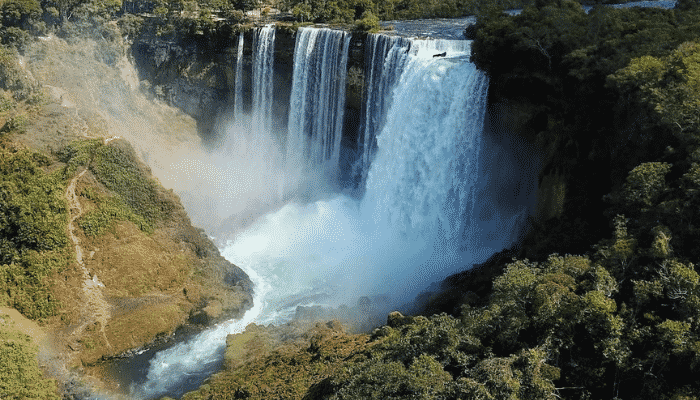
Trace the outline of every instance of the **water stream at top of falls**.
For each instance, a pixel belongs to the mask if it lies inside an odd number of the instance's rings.
[[[246,271],[255,284],[255,306],[240,320],[221,323],[195,337],[160,352],[151,359],[145,378],[132,384],[133,397],[179,396],[193,389],[220,366],[227,334],[241,332],[248,323],[282,323],[291,319],[298,304],[352,304],[360,296],[384,294],[398,304],[407,301],[426,286],[511,244],[518,237],[534,187],[534,176],[521,176],[505,145],[484,135],[488,78],[468,61],[470,42],[462,40],[420,40],[369,34],[366,44],[366,90],[362,129],[356,148],[342,148],[341,139],[350,33],[322,28],[302,28],[297,32],[287,134],[282,143],[274,131],[275,122],[268,119],[272,96],[267,55],[274,40],[274,28],[265,27],[256,32],[253,85],[252,130],[232,129],[217,158],[227,160],[223,168],[253,167],[251,176],[235,175],[253,182],[240,185],[240,197],[278,206],[232,234],[221,251],[226,258]],[[346,196],[329,182],[337,178],[344,151],[358,155],[354,170],[365,190],[362,199]],[[504,200],[496,170],[507,171],[525,183],[515,185],[523,189]],[[232,123],[240,126],[243,115]],[[321,195],[305,196],[311,190]]]

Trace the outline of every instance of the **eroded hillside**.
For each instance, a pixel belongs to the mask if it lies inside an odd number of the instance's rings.
[[[224,259],[203,231],[193,227],[175,192],[164,189],[141,159],[155,149],[168,149],[171,157],[183,146],[198,147],[195,121],[175,110],[149,101],[137,90],[138,83],[128,66],[121,41],[112,42],[110,50],[123,55],[111,65],[98,57],[106,50],[91,40],[69,43],[55,37],[45,37],[21,56],[6,49],[3,55],[4,79],[0,166],[1,174],[0,236],[2,245],[0,301],[39,321],[50,340],[42,346],[46,368],[70,387],[87,376],[72,376],[76,366],[86,374],[98,373],[100,361],[169,337],[180,326],[200,327],[241,314],[252,305],[252,284],[244,272]]]

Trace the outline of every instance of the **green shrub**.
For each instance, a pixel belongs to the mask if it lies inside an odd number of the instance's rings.
[[[46,278],[55,271],[60,271],[69,263],[66,251],[68,240],[66,233],[67,228],[68,212],[64,194],[65,188],[61,173],[47,174],[41,167],[48,165],[50,161],[45,155],[28,151],[0,148],[0,302],[12,306],[29,318],[40,319],[55,315],[58,305],[46,284]]]
[[[0,97],[0,113],[12,110],[16,107],[17,103],[16,102],[8,92],[3,92],[1,96]]]
[[[13,329],[9,321],[0,316],[0,398],[4,399],[49,400],[59,400],[56,382],[51,379],[45,379],[39,367],[37,360],[37,348],[33,345],[30,337]]]
[[[118,197],[107,197],[99,196],[93,199],[98,201],[98,208],[82,216],[78,221],[78,225],[84,232],[88,236],[100,236],[104,231],[112,226],[114,222],[121,221],[131,221],[141,230],[147,233],[153,233],[153,226],[142,217],[136,214]]]
[[[172,203],[160,195],[155,181],[150,178],[147,170],[141,165],[132,149],[127,146],[103,145],[101,140],[80,140],[72,143],[58,152],[59,159],[67,164],[64,173],[66,177],[73,176],[79,167],[88,167],[102,184],[114,194],[114,198],[100,195],[89,189],[83,193],[98,204],[98,209],[83,216],[78,222],[81,228],[90,236],[99,235],[115,221],[132,221],[143,231],[149,233],[153,232],[155,224],[168,216],[172,208]]]
[[[131,40],[134,40],[140,33],[143,27],[144,22],[143,18],[132,14],[124,14],[117,22],[118,27],[120,28],[121,34]]]
[[[42,11],[39,1],[35,0],[5,0],[0,7],[0,12],[2,12],[2,20],[3,26],[7,27],[11,26],[25,29],[29,28],[30,21],[37,19],[41,15]]]
[[[19,64],[19,56],[16,49],[0,46],[0,88],[12,92],[14,99],[21,100],[29,96],[34,89],[34,83],[29,80],[26,73]],[[21,33],[20,36],[27,33],[17,28],[10,27],[0,31],[3,44],[12,37],[14,30]]]
[[[29,116],[25,113],[19,113],[9,118],[5,125],[2,127],[2,131],[7,132],[25,133],[27,128],[29,124]]]
[[[89,165],[91,170],[101,183],[116,194],[138,215],[149,224],[153,224],[167,217],[170,213],[172,204],[159,195],[157,185],[139,163],[133,151],[112,146],[100,146],[95,149],[94,161]]]
[[[357,30],[371,32],[376,32],[380,30],[379,18],[370,11],[365,11],[363,14],[361,19],[355,22]]]
[[[102,145],[102,141],[98,139],[93,139],[89,140],[80,140],[72,142],[57,153],[59,160],[67,164],[65,171],[65,178],[68,178],[74,175],[79,167],[87,167],[94,157],[94,152],[96,148]]]
[[[67,244],[66,228],[68,211],[64,194],[64,184],[59,174],[47,174],[39,167],[49,162],[44,155],[27,151],[16,152],[0,149],[0,237],[8,239],[18,250],[53,250],[61,248]]]

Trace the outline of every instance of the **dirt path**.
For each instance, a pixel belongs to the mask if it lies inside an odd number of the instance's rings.
[[[85,265],[83,256],[84,254],[80,238],[75,235],[75,222],[83,213],[79,198],[75,191],[77,182],[88,170],[85,169],[71,180],[66,190],[66,198],[69,204],[70,214],[70,218],[68,226],[68,232],[75,249],[76,259],[78,266],[82,269],[83,277],[81,299],[84,305],[82,312],[83,316],[83,321],[74,333],[75,337],[81,335],[85,328],[90,324],[97,322],[106,344],[111,348],[111,346],[105,334],[105,328],[111,316],[111,307],[105,299],[103,292],[104,285],[99,280],[95,274],[91,274]]]

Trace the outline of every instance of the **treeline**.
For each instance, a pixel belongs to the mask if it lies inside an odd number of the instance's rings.
[[[279,4],[280,9],[289,10],[297,21],[305,22],[330,23],[348,23],[369,17],[384,21],[429,18],[448,18],[481,14],[485,9],[496,8],[503,10],[512,9],[518,9],[535,5],[536,0],[494,0],[490,1],[470,0],[434,0],[430,1],[412,0],[282,0]],[[579,1],[585,5],[624,3],[628,0],[604,0],[600,1]]]
[[[271,20],[273,10],[281,11],[280,17],[303,23],[309,22],[351,25],[357,29],[373,31],[379,30],[379,20],[393,20],[442,17],[457,17],[482,13],[486,9],[494,6],[500,9],[521,8],[535,4],[536,0],[435,0],[427,2],[416,0],[133,0],[129,1],[115,0],[5,0],[0,3],[0,30],[3,44],[22,48],[34,36],[56,31],[66,37],[85,35],[96,37],[115,34],[105,28],[105,22],[120,18],[123,34],[136,33],[144,21],[135,15],[149,15],[156,18],[157,34],[206,34],[218,29],[252,22],[247,12],[258,9],[261,20]],[[585,1],[588,4],[620,3],[626,0]]]

